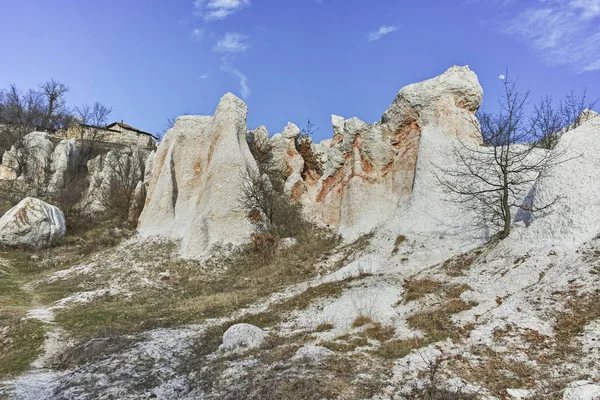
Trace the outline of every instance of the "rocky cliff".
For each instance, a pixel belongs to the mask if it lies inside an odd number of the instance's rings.
[[[275,164],[285,179],[285,192],[292,201],[300,201],[309,220],[338,231],[350,240],[370,231],[395,216],[411,202],[416,210],[407,213],[423,212],[434,227],[438,218],[449,213],[439,208],[441,193],[435,194],[432,162],[443,162],[456,140],[481,142],[474,114],[482,102],[482,89],[475,74],[467,67],[453,67],[438,77],[403,88],[377,123],[368,124],[357,119],[332,116],[334,137],[312,147],[325,160],[323,171],[303,173],[304,161],[295,145],[301,129],[289,122],[283,132],[268,139],[268,132],[262,127],[247,134],[257,142],[269,141]],[[139,231],[144,235],[158,234],[183,241],[182,253],[188,256],[201,256],[212,245],[218,243],[241,243],[251,231],[235,202],[239,196],[240,176],[247,168],[256,168],[246,142],[246,105],[228,93],[220,102],[214,117],[198,116],[181,117],[159,147],[149,186],[148,197],[139,225]]]

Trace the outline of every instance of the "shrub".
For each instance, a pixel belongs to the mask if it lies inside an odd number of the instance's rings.
[[[278,239],[275,235],[268,233],[254,233],[250,236],[252,241],[251,244],[252,248],[259,254],[264,261],[269,261],[273,259],[277,251]]]

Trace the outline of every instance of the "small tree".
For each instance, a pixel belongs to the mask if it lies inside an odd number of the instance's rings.
[[[85,105],[75,108],[76,118],[83,124],[87,125],[86,129],[79,129],[80,151],[79,161],[76,169],[80,170],[84,168],[86,163],[96,155],[97,150],[102,138],[104,128],[112,111],[112,109],[96,101],[93,105]]]
[[[312,171],[316,172],[317,174],[322,175],[323,162],[320,155],[313,151],[313,141],[312,136],[318,129],[308,118],[306,127],[302,130],[300,135],[296,141],[296,146],[297,150],[304,160],[304,167],[302,172],[302,176],[305,177]]]
[[[529,97],[529,92],[521,93],[516,88],[516,82],[510,81],[507,74],[503,82],[503,92],[498,113],[493,114],[482,111],[478,111],[479,129],[486,146],[478,146],[459,140],[453,152],[458,165],[448,168],[438,168],[442,173],[438,175],[438,180],[453,197],[452,200],[465,205],[472,210],[477,210],[479,217],[474,223],[478,228],[484,227],[499,233],[500,240],[505,238],[510,234],[514,208],[533,213],[549,208],[558,201],[558,197],[536,206],[523,204],[523,199],[534,183],[551,167],[564,161],[564,151],[547,151],[538,144],[543,143],[543,147],[549,146],[562,121],[551,105],[549,98],[543,98],[534,108],[533,116],[527,120],[524,110]]]

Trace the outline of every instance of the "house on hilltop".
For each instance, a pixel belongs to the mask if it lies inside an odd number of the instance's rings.
[[[142,148],[151,148],[155,146],[158,140],[156,136],[148,132],[143,131],[133,127],[123,122],[115,122],[105,126],[101,127],[89,125],[76,121],[65,131],[56,132],[53,136],[59,139],[70,138],[92,140],[108,144],[112,144],[128,146],[134,146]]]

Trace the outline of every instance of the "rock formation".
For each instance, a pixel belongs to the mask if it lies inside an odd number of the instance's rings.
[[[48,188],[49,192],[54,193],[65,187],[65,180],[70,168],[78,156],[79,154],[79,146],[76,139],[64,139],[57,144],[51,156],[50,177]]]
[[[53,147],[52,143],[47,132],[32,132],[24,136],[22,146],[16,147],[13,145],[9,151],[5,152],[0,169],[0,179],[9,180],[21,179],[29,182],[36,187],[45,187],[50,170]]]
[[[578,127],[564,133],[552,152],[560,154],[559,163],[545,173],[535,184],[533,194],[533,205],[539,207],[551,203],[555,198],[559,201],[545,212],[533,215],[533,220],[531,225],[532,237],[538,240],[557,240],[569,242],[585,240],[596,235],[600,232],[600,215],[597,211],[600,197],[600,182],[595,171],[600,170],[600,116],[595,113]]]
[[[305,161],[297,149],[300,128],[290,122],[281,134],[274,135],[268,143],[272,151],[274,166],[280,170],[285,180],[285,192],[292,201],[301,201],[308,219],[337,230],[350,239],[367,232],[398,214],[401,207],[407,207],[412,201],[416,210],[435,217],[436,211],[427,209],[442,201],[443,193],[431,193],[435,176],[431,163],[442,162],[458,138],[478,144],[481,140],[474,115],[482,101],[482,89],[475,74],[467,67],[453,67],[438,77],[403,88],[378,122],[369,124],[353,118],[332,117],[334,137],[319,144],[311,143],[311,149],[325,161],[323,171],[304,171]],[[148,196],[139,224],[139,231],[145,235],[159,234],[174,239],[182,239],[182,253],[189,257],[202,256],[210,246],[219,242],[240,243],[247,239],[250,229],[237,203],[242,173],[248,168],[257,168],[247,143],[254,146],[267,144],[268,133],[264,126],[249,132],[246,127],[246,105],[229,93],[221,99],[214,117],[200,116],[185,116],[178,119],[173,129],[168,132],[156,153],[152,175],[147,188]]]
[[[89,186],[84,195],[79,206],[87,215],[92,216],[103,213],[111,206],[111,199],[115,196],[121,196],[124,201],[132,200],[122,206],[133,209],[137,208],[136,202],[143,201],[139,198],[144,192],[137,185],[143,182],[144,176],[144,163],[148,153],[142,150],[125,148],[118,150],[114,149],[105,154],[101,154],[89,161],[87,165]]]
[[[481,104],[482,90],[475,74],[466,67],[452,67],[441,76],[403,88],[379,121],[373,124],[367,124],[356,118],[346,119],[332,115],[334,134],[327,156],[324,173],[317,184],[316,198],[306,196],[303,200],[309,214],[325,225],[336,228],[344,235],[353,237],[369,231],[395,214],[399,207],[409,202],[414,192],[429,191],[432,175],[432,164],[438,155],[447,156],[443,150],[460,138],[476,141],[480,141],[474,121],[474,113]]]
[[[35,198],[27,197],[6,213],[0,219],[0,244],[11,246],[23,246],[35,248],[40,248],[54,243],[63,237],[66,231],[66,225],[64,216],[62,211],[56,207]]]
[[[157,150],[145,206],[139,221],[139,232],[143,235],[161,235],[176,240],[181,240],[181,253],[187,257],[202,257],[211,246],[221,243],[239,244],[246,240],[251,232],[251,226],[246,220],[244,212],[240,210],[238,201],[243,175],[248,168],[257,168],[246,141],[247,129],[246,123],[247,107],[243,102],[229,92],[220,100],[214,116],[186,116],[178,118],[173,128],[169,130]]]
[[[281,134],[275,134],[270,141],[273,154],[273,160],[276,168],[280,170],[287,178],[285,182],[284,189],[285,194],[293,201],[298,201],[304,193],[306,186],[301,174],[304,166],[304,160],[296,148],[296,142],[301,132],[299,128],[294,124],[289,122]]]

